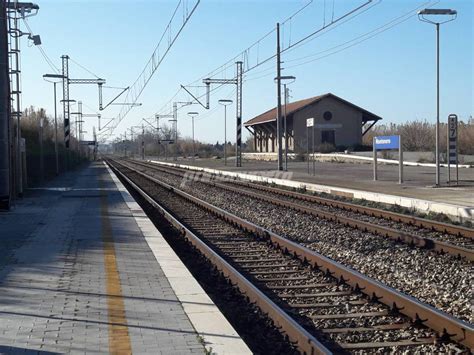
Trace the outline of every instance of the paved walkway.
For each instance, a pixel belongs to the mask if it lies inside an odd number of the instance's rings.
[[[288,165],[288,171],[292,174],[281,177],[297,181],[359,190],[393,195],[464,206],[474,206],[474,169],[459,169],[460,186],[444,186],[440,188],[433,188],[435,180],[435,169],[430,167],[418,167],[404,166],[405,181],[403,185],[398,184],[398,166],[380,164],[378,168],[379,181],[373,182],[372,164],[316,162],[315,167],[315,176],[312,175],[312,163],[310,167],[310,174],[307,173],[307,163],[290,161]],[[279,177],[276,168],[276,162],[256,161],[243,161],[241,168],[235,167],[235,160],[230,159],[225,167],[222,159],[200,159],[195,161],[189,160],[178,160],[179,164],[188,165],[253,174],[263,174],[276,173],[275,177]],[[442,169],[442,181],[445,181],[446,169]],[[173,163],[171,158],[166,162]]]
[[[54,181],[47,189],[35,190],[25,198],[10,212],[0,213],[0,353],[87,353],[120,353],[179,354],[204,353],[205,349],[193,325],[156,259],[135,219],[103,164],[95,163],[75,174],[69,174]]]

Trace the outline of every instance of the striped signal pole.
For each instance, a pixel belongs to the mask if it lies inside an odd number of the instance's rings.
[[[63,108],[64,130],[64,140],[66,149],[69,149],[70,145],[70,111],[69,88],[69,75],[68,64],[69,56],[63,54],[62,59],[62,64],[63,86]]]
[[[236,107],[236,163],[236,167],[241,167],[242,137],[242,61],[238,61],[236,64]]]
[[[144,141],[145,137],[145,130],[143,122],[142,124],[142,133],[141,150],[142,160],[145,160],[145,145]]]

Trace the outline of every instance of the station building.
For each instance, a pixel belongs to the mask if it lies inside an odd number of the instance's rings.
[[[307,152],[307,136],[309,140],[309,145],[312,150],[313,133],[314,129],[314,143],[316,148],[325,143],[337,146],[351,147],[362,144],[362,137],[382,118],[362,108],[331,93],[322,95],[290,103],[286,107],[286,115],[288,138],[288,150],[294,152]],[[258,115],[243,124],[254,136],[254,145],[256,152],[276,152],[278,148],[277,143],[276,125],[277,107]],[[307,118],[314,118],[314,128],[307,129]],[[284,105],[282,105],[282,117],[284,114]],[[282,143],[284,148],[284,137]]]

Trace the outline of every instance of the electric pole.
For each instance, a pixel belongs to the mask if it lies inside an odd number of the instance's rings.
[[[142,160],[145,160],[145,145],[144,140],[145,130],[143,122],[142,125],[142,133],[141,150]]]
[[[66,55],[61,56],[62,62],[63,91],[63,107],[64,129],[64,134],[65,146],[69,151],[70,139],[70,105],[71,101],[69,96],[70,92],[69,85],[72,84],[97,84],[99,88],[106,83],[106,80],[101,78],[93,79],[73,79],[69,78],[69,57],[70,56]]]
[[[242,126],[242,93],[243,61],[236,61],[236,77],[233,79],[221,79],[209,78],[203,79],[203,82],[206,86],[206,105],[202,104],[197,97],[196,97],[189,91],[183,86],[180,86],[186,91],[202,106],[206,109],[210,108],[209,102],[210,98],[210,84],[218,84],[222,85],[227,84],[231,84],[236,85],[236,167],[241,167]]]
[[[11,147],[10,124],[10,106],[9,83],[8,46],[7,13],[6,2],[2,1],[0,4],[0,152],[1,156],[0,163],[0,209],[9,209],[11,199],[14,194],[12,190],[13,183],[11,161]]]
[[[277,123],[277,134],[278,156],[278,170],[283,170],[283,165],[282,142],[282,119],[281,96],[281,69],[280,46],[280,25],[281,24],[277,23],[277,57],[276,55],[277,61]]]

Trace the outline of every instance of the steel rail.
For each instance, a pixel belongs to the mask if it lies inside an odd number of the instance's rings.
[[[395,212],[382,210],[376,208],[358,205],[353,203],[326,198],[288,190],[282,188],[272,187],[245,181],[233,179],[229,182],[241,185],[245,185],[253,188],[278,194],[324,205],[336,208],[344,209],[370,216],[388,219],[394,221],[429,229],[436,231],[464,237],[474,239],[474,229],[437,221],[434,221],[419,217],[407,215]],[[162,164],[161,162],[150,161],[150,163],[156,165],[181,171],[194,171],[206,174],[211,174],[200,170],[193,170],[181,167]]]
[[[296,344],[297,348],[303,353],[310,354],[331,354],[333,353],[302,327],[240,273],[185,226],[176,219],[172,214],[159,204],[159,202],[145,192],[112,164],[107,162],[113,171],[120,176],[156,209],[160,211],[164,218],[180,231],[187,240],[193,245],[228,279],[247,297],[272,319],[276,327],[281,329],[292,343]],[[140,172],[134,171],[142,176],[158,184],[158,181]],[[167,189],[176,192],[176,190],[170,186],[166,186]],[[114,163],[127,167],[126,165],[116,161]]]
[[[394,240],[421,248],[432,249],[442,253],[443,252],[453,255],[463,257],[470,261],[474,261],[474,251],[469,249],[433,239],[415,235],[392,228],[384,226],[378,225],[348,217],[346,217],[333,213],[323,211],[310,207],[291,202],[278,199],[252,192],[240,189],[226,185],[214,182],[210,182],[212,185],[229,191],[265,201],[278,206],[287,207],[296,211],[303,212],[321,218],[332,221],[364,231],[387,237]]]
[[[251,183],[249,182],[238,181],[235,183],[245,185],[253,188],[303,200],[341,209],[352,211],[370,216],[382,218],[410,225],[412,225],[440,232],[464,237],[474,239],[474,229],[426,219],[418,217],[406,215],[397,212],[387,211],[371,207],[363,206],[347,202],[315,196],[288,190]]]
[[[440,253],[447,253],[451,255],[462,257],[469,261],[474,261],[474,250],[426,237],[422,237],[411,233],[388,227],[379,225],[330,212],[284,200],[279,199],[249,191],[243,190],[226,184],[218,183],[209,179],[208,181],[204,180],[199,181],[235,193],[244,195],[280,206],[288,208],[331,221],[363,231],[368,232],[387,237],[393,240],[421,248],[430,249],[434,250]],[[136,161],[130,161],[133,163],[144,167],[156,169],[164,172],[177,175],[183,177],[183,171],[179,169],[175,169],[176,172],[171,172],[167,169]],[[262,185],[251,184],[232,181],[231,183],[261,190]],[[263,191],[275,193],[282,196],[281,191],[286,191],[273,188],[268,188],[272,190],[266,189]],[[312,196],[297,193],[298,197],[294,195],[289,195],[285,193],[284,195],[290,197],[302,200],[299,195],[311,198]],[[303,199],[309,201],[308,199]]]
[[[438,310],[412,297],[379,282],[318,253],[243,219],[224,210],[154,178],[144,173],[132,168],[139,175],[161,186],[229,222],[240,226],[243,230],[253,233],[258,236],[269,239],[275,247],[278,247],[321,270],[326,272],[365,294],[418,322],[436,331],[441,338],[448,338],[467,346],[470,350],[474,349],[474,327],[470,324]],[[117,161],[117,163],[130,169],[130,167]]]

